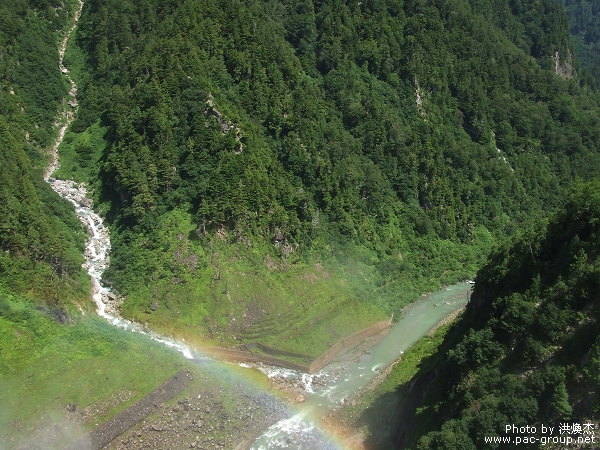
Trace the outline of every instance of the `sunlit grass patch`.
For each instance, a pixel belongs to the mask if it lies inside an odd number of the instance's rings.
[[[0,439],[8,448],[48,427],[55,432],[47,437],[60,449],[60,443],[72,440],[142,397],[179,369],[181,357],[144,336],[132,334],[115,328],[100,318],[88,316],[71,318],[64,324],[20,298],[3,294],[0,303],[0,348],[2,362],[0,368]],[[67,411],[68,404],[76,405],[76,412]]]

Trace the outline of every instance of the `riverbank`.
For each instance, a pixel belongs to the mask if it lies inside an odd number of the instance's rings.
[[[247,372],[228,364],[213,366],[208,372],[201,367],[188,368],[193,378],[188,387],[170,400],[153,405],[152,412],[109,444],[103,449],[122,450],[151,448],[160,449],[181,449],[186,448],[209,449],[235,449],[250,436],[258,434],[270,425],[290,415],[285,402],[268,392],[264,379],[260,380],[258,372],[251,373],[252,383],[247,382]]]
[[[294,442],[297,448],[307,449],[314,448],[315,443],[324,448],[336,448],[330,439],[332,432],[340,439],[350,436],[356,447],[360,440],[354,430],[354,424],[341,422],[337,417],[337,413],[347,405],[361,403],[353,400],[359,397],[356,393],[366,389],[372,393],[376,391],[375,387],[382,380],[381,386],[387,383],[402,364],[393,365],[399,356],[410,350],[413,344],[431,339],[427,334],[449,315],[462,307],[467,301],[467,292],[470,286],[466,283],[459,283],[427,295],[407,308],[399,322],[382,336],[376,338],[340,355],[338,360],[333,362],[308,380],[286,373],[273,373],[270,377],[279,376],[283,378],[281,382],[287,389],[303,385],[308,393],[298,408],[297,413],[292,419],[282,421],[272,426],[254,442],[251,448],[287,448],[287,441]],[[390,376],[386,378],[382,372],[390,371]],[[390,390],[395,390],[396,384]]]
[[[389,332],[388,328],[362,340],[355,345],[344,350],[333,358],[327,366],[327,377],[317,375],[311,377],[310,390],[317,391],[327,386],[327,379],[334,379],[342,377],[346,368],[350,364],[357,363],[363,355],[368,354],[374,346],[378,344]],[[307,383],[301,378],[296,378],[290,379],[285,377],[285,372],[280,372],[266,366],[259,366],[263,372],[269,372],[274,375],[269,377],[271,389],[282,392],[288,398],[290,402],[299,403],[303,403],[307,397]]]
[[[378,373],[364,388],[350,396],[345,403],[349,409],[357,405],[359,399],[378,389],[381,384],[386,381],[397,364],[402,364],[405,358],[404,354],[396,360]],[[426,337],[433,338],[436,343],[436,334],[439,329],[454,322],[465,310],[466,306],[460,308],[449,314],[441,320],[427,333]],[[420,345],[420,341],[413,345],[417,346]],[[445,335],[445,330],[442,334]],[[412,355],[412,351],[409,355]]]
[[[360,391],[351,396],[345,404],[330,415],[327,419],[327,424],[334,429],[342,427],[355,431],[345,441],[343,437],[339,438],[346,444],[348,448],[354,450],[379,447],[385,443],[391,434],[391,420],[397,409],[402,397],[402,393],[410,389],[410,381],[421,369],[428,370],[422,366],[422,361],[435,353],[443,341],[445,336],[453,321],[457,319],[465,308],[461,308],[440,321],[430,332],[411,347],[399,358],[383,370],[375,377]]]
[[[441,320],[420,340],[411,347],[408,351],[378,373],[365,387],[346,398],[341,407],[333,408],[323,419],[324,423],[330,433],[336,435],[346,450],[363,450],[371,448],[373,441],[382,442],[390,433],[390,427],[389,420],[395,412],[399,400],[398,388],[411,379],[420,370],[420,361],[434,353],[443,340],[449,327],[464,311],[465,307],[461,307]],[[387,330],[380,335],[374,336],[370,342],[361,343],[339,358],[338,364],[344,364],[343,357],[349,361],[358,359],[361,355],[369,352],[371,347],[379,342],[390,330]]]

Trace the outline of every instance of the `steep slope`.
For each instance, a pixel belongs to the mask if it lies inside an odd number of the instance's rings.
[[[475,290],[463,316],[450,330],[436,354],[421,363],[422,370],[409,382],[399,388],[403,395],[392,433],[395,448],[444,449],[515,448],[514,437],[535,436],[538,440],[525,448],[539,448],[541,438],[574,438],[591,434],[572,431],[559,433],[561,424],[594,424],[592,432],[598,421],[598,357],[600,350],[600,330],[597,325],[600,289],[600,228],[600,182],[579,186],[564,209],[534,230],[522,233],[512,244],[497,251],[478,273]],[[508,423],[519,427],[536,426],[537,433],[505,432]],[[510,437],[510,443],[489,443],[485,437]],[[542,433],[541,424],[556,431]]]
[[[170,375],[181,369],[181,359],[175,353],[145,337],[115,330],[113,326],[93,315],[89,280],[82,268],[85,233],[70,204],[59,197],[42,178],[49,160],[47,148],[53,143],[57,132],[56,119],[68,107],[63,101],[70,89],[59,70],[57,50],[67,28],[72,26],[76,2],[35,0],[30,1],[9,0],[0,2],[0,403],[0,449],[29,448],[62,449],[89,429],[145,395]]]
[[[565,10],[554,1],[448,2],[405,1],[201,2],[185,0],[171,2],[94,0],[86,4],[77,38],[81,51],[81,113],[64,153],[92,162],[85,172],[96,181],[97,195],[112,225],[113,253],[106,279],[127,296],[124,314],[172,331],[219,338],[260,335],[259,318],[275,311],[283,315],[262,334],[279,343],[301,316],[309,319],[298,328],[307,330],[356,305],[355,316],[374,321],[410,302],[419,293],[473,274],[495,237],[508,236],[525,223],[545,216],[564,201],[566,189],[576,178],[591,179],[600,171],[598,92],[569,68],[568,55],[572,53]],[[349,314],[335,333],[324,332],[317,344],[356,329]],[[105,145],[79,146],[80,139],[104,135]],[[245,316],[253,316],[254,325],[240,326]],[[332,280],[307,287],[324,276]]]
[[[600,3],[596,0],[563,0],[562,3],[564,4],[571,23],[571,31],[573,39],[573,44],[576,55],[583,68],[588,70],[594,78],[597,85],[600,77]]]
[[[58,44],[62,30],[67,27],[76,2],[36,2],[8,1],[0,5],[0,55],[0,173],[2,182],[0,188],[0,285],[8,290],[31,293],[39,300],[53,304],[61,302],[65,305],[86,299],[89,288],[81,269],[84,232],[69,203],[59,198],[42,179],[42,172],[47,162],[44,150],[53,139],[53,124],[60,105],[69,90],[58,69]]]

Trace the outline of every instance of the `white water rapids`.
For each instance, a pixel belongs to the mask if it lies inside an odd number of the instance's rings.
[[[58,124],[60,128],[50,151],[51,161],[45,173],[44,178],[51,186],[54,191],[74,205],[77,217],[88,230],[88,241],[86,245],[84,269],[85,267],[92,280],[92,298],[95,304],[98,315],[105,318],[113,325],[123,329],[148,335],[153,339],[177,350],[189,359],[195,358],[191,351],[185,344],[166,337],[147,329],[143,325],[124,319],[118,315],[118,309],[113,306],[114,302],[109,288],[101,284],[102,274],[109,264],[109,258],[111,246],[109,231],[102,219],[92,208],[92,202],[87,196],[87,189],[84,183],[76,183],[71,180],[60,180],[50,177],[60,166],[58,148],[64,138],[67,129],[74,119],[77,108],[77,87],[68,70],[63,63],[64,55],[69,37],[76,28],[84,3],[80,0],[78,8],[75,13],[72,25],[62,40],[59,50],[59,68],[71,85],[68,101],[64,101],[59,114]],[[107,312],[107,303],[111,306]]]
[[[338,449],[337,445],[320,431],[320,418],[333,408],[340,405],[353,393],[363,388],[381,369],[386,367],[399,357],[406,349],[424,335],[441,319],[464,304],[466,288],[465,283],[451,287],[410,306],[404,317],[383,340],[357,361],[330,365],[317,374],[311,376],[290,370],[264,366],[260,368],[269,378],[278,377],[288,380],[296,380],[306,393],[307,401],[301,405],[298,413],[271,426],[255,442],[251,448],[258,450],[277,448],[314,449]],[[70,83],[69,100],[63,103],[58,122],[60,126],[56,139],[51,148],[51,161],[43,177],[59,195],[74,204],[76,215],[88,231],[84,265],[92,281],[92,298],[96,306],[97,314],[119,328],[148,335],[153,339],[177,350],[189,359],[198,358],[187,345],[156,333],[137,323],[124,319],[120,316],[109,287],[101,285],[102,274],[109,264],[111,247],[109,231],[102,219],[92,208],[92,201],[88,198],[85,184],[72,181],[55,179],[50,176],[59,168],[58,148],[77,111],[77,86],[62,61],[69,37],[76,27],[84,4],[80,0],[72,25],[61,43],[59,50],[59,67]]]
[[[423,297],[403,310],[403,316],[384,337],[367,352],[348,360],[342,357],[340,362],[330,364],[311,377],[287,370],[280,369],[280,375],[287,379],[298,379],[307,393],[305,402],[298,413],[273,425],[252,444],[251,450],[281,449],[285,448],[307,450],[340,448],[332,440],[319,431],[324,429],[322,419],[345,403],[352,395],[365,387],[377,374],[395,361],[411,346],[451,313],[463,307],[467,302],[467,294],[471,286],[469,283],[460,283]],[[278,375],[270,372],[269,377]]]

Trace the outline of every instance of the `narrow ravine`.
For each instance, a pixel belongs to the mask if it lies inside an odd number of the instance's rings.
[[[88,231],[88,240],[86,246],[84,266],[91,278],[92,284],[92,299],[96,306],[96,310],[98,315],[108,320],[111,324],[120,328],[149,335],[153,339],[177,350],[190,360],[195,357],[185,344],[163,336],[150,330],[139,324],[122,318],[110,289],[101,283],[102,274],[109,264],[109,258],[111,246],[109,230],[104,224],[102,218],[92,209],[92,202],[87,196],[87,186],[83,183],[77,183],[72,180],[62,180],[56,179],[51,176],[60,166],[58,149],[64,138],[66,131],[74,119],[78,108],[77,97],[77,87],[63,61],[68,41],[78,23],[83,6],[83,1],[79,0],[78,7],[75,12],[72,24],[62,41],[59,48],[59,68],[70,84],[71,88],[67,97],[63,102],[56,121],[60,126],[55,140],[50,149],[50,163],[44,174],[44,178],[56,193],[74,205],[76,215]]]
[[[320,430],[319,418],[341,404],[350,396],[364,387],[380,370],[393,362],[411,345],[424,335],[441,320],[466,303],[467,283],[461,283],[434,294],[410,306],[402,320],[367,354],[362,355],[357,361],[347,361],[329,365],[313,376],[293,371],[274,367],[260,366],[267,376],[295,380],[305,394],[306,402],[296,409],[297,413],[275,424],[264,432],[252,445],[252,449],[283,448],[310,449],[339,449],[332,439]],[[59,68],[70,83],[71,89],[60,110],[57,122],[61,125],[50,151],[50,163],[43,177],[59,195],[73,204],[77,216],[88,231],[84,266],[92,280],[92,299],[96,307],[97,314],[119,328],[148,335],[153,339],[177,350],[189,359],[199,358],[185,343],[165,337],[137,323],[125,319],[120,316],[118,307],[109,287],[102,285],[102,274],[109,264],[111,245],[109,231],[102,219],[92,208],[92,202],[87,196],[87,185],[69,180],[57,180],[51,176],[60,166],[58,149],[77,112],[77,85],[62,62],[68,41],[76,27],[84,4],[80,0],[70,28],[61,43],[59,50]]]
[[[63,61],[69,38],[77,26],[83,7],[83,1],[79,0],[77,9],[74,15],[73,22],[63,39],[59,47],[59,68],[69,81],[71,88],[69,92],[69,98],[64,100],[57,118],[57,123],[61,125],[55,141],[51,148],[50,154],[51,158],[50,163],[47,168],[44,175],[44,180],[49,181],[50,175],[58,169],[59,165],[58,148],[64,138],[66,131],[74,119],[78,107],[76,95],[77,93],[77,87],[68,70],[64,65]]]

